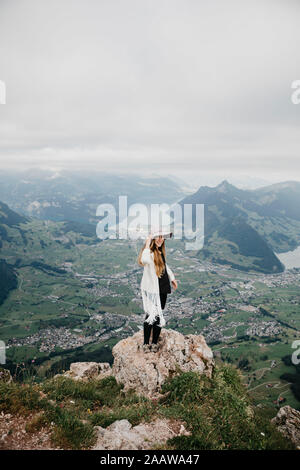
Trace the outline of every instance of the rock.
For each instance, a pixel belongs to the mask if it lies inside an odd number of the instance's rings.
[[[168,439],[181,434],[189,434],[185,429],[182,423],[175,423],[167,419],[157,419],[153,422],[140,424],[133,427],[129,421],[124,419],[113,422],[107,429],[97,426],[95,428],[97,435],[97,441],[92,450],[139,450],[150,449],[157,445],[163,445]],[[181,427],[179,433],[174,430],[174,424]]]
[[[4,368],[0,367],[0,382],[12,383],[12,378],[9,370]]]
[[[300,411],[298,411],[288,405],[281,407],[276,416],[271,421],[277,426],[278,430],[288,438],[298,447],[300,447]]]
[[[112,350],[114,361],[112,368],[112,375],[116,378],[117,382],[124,384],[124,391],[133,387],[137,394],[146,396],[150,398],[160,395],[160,388],[162,384],[168,377],[176,374],[181,370],[185,372],[190,371],[194,371],[211,377],[214,364],[213,355],[211,349],[207,345],[202,335],[183,335],[176,331],[169,329],[162,329],[158,343],[159,347],[157,352],[144,353],[142,348],[143,342],[143,332],[142,330],[127,338],[122,340],[115,345]]]
[[[66,372],[63,376],[69,377],[75,379],[73,380],[78,380],[101,379],[107,376],[111,375],[111,368],[109,363],[84,362],[79,362],[70,364],[70,370]]]

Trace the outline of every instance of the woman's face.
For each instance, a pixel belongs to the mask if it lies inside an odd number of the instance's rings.
[[[164,240],[164,237],[162,236],[158,236],[160,237],[155,238],[155,243],[157,247],[159,247],[163,244]]]

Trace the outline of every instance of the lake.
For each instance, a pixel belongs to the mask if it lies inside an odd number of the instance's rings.
[[[275,253],[278,258],[284,265],[286,269],[295,268],[299,268],[300,266],[300,246],[298,246],[295,250],[286,252],[284,253]]]

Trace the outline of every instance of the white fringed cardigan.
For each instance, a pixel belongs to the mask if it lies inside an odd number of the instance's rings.
[[[160,319],[160,325],[162,328],[166,324],[161,307],[160,299],[159,286],[159,282],[158,277],[156,273],[154,261],[154,254],[149,248],[145,248],[142,253],[141,260],[144,266],[143,276],[140,284],[143,302],[143,306],[145,313],[149,315],[146,321],[147,323],[152,324],[155,322],[157,315]],[[166,263],[166,267],[167,273],[171,282],[176,279],[170,267]]]

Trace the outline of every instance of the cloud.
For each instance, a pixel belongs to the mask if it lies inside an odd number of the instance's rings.
[[[0,166],[49,165],[67,167],[89,167],[149,171],[155,170],[180,172],[191,168],[198,172],[230,170],[255,173],[282,172],[300,178],[299,157],[299,132],[300,106],[293,105],[290,101],[292,80],[299,79],[299,50],[298,3],[293,1],[254,0],[246,2],[214,0],[210,2],[191,0],[162,0],[158,2],[147,0],[58,1],[28,0],[24,2],[2,1],[0,7],[0,55],[2,59],[1,78],[7,85],[7,104],[0,107]]]

